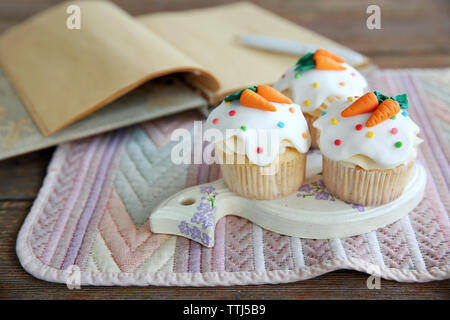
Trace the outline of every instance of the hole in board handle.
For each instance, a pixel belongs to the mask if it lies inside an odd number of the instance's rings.
[[[184,206],[189,206],[195,203],[197,201],[193,198],[189,197],[190,198],[186,198],[180,199],[179,203]]]

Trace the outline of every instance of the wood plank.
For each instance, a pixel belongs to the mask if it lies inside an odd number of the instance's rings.
[[[448,1],[439,0],[427,1],[414,0],[384,1],[379,4],[381,11],[381,30],[369,30],[366,26],[366,20],[368,16],[366,9],[372,2],[367,0],[361,1],[341,1],[337,2],[332,0],[318,1],[284,1],[280,3],[268,0],[254,2],[263,7],[294,22],[317,32],[373,58],[380,55],[397,57],[400,53],[406,56],[412,55],[421,55],[419,67],[427,66],[436,67],[450,66],[449,55],[450,57],[450,22],[449,15],[450,5]],[[210,1],[198,0],[181,2],[177,1],[151,2],[144,2],[133,0],[116,0],[115,3],[128,12],[133,15],[170,10],[185,10],[235,2],[214,0]],[[22,0],[18,0],[11,2],[1,2],[0,7],[0,32],[36,13],[61,2],[57,0],[42,0],[38,1]],[[408,58],[401,62],[401,67],[414,67],[417,60]],[[386,65],[390,66],[396,63],[386,58]],[[440,55],[442,59],[434,59],[429,55]]]
[[[47,167],[53,153],[54,148],[48,148],[50,149],[43,150],[1,161],[0,162],[0,201],[11,200],[33,200],[39,190],[46,172]]]

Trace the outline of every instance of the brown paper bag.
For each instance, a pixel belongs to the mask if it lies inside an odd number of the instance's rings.
[[[249,48],[237,42],[238,34],[258,34],[330,47],[340,47],[337,43],[292,23],[250,3],[239,3],[217,7],[179,12],[155,13],[134,18],[109,2],[97,1],[75,1],[62,4],[46,11],[7,31],[0,39],[0,63],[32,117],[44,135],[49,135],[82,118],[150,79],[171,73],[181,72],[186,73],[188,81],[201,90],[211,103],[216,104],[226,95],[242,88],[253,85],[274,83],[282,73],[299,58],[294,56]],[[81,30],[70,30],[66,27],[67,7],[74,4],[79,5],[81,14]]]

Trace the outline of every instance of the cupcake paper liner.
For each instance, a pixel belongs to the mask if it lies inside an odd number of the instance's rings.
[[[278,160],[268,166],[262,167],[248,162],[247,158],[245,164],[220,164],[222,176],[226,184],[230,190],[244,197],[262,200],[271,200],[286,196],[296,191],[303,184],[306,171],[306,154],[297,152],[296,150],[286,151],[290,155],[281,154]],[[226,157],[223,153],[221,157]]]
[[[414,166],[414,160],[391,169],[379,170],[366,170],[358,166],[354,167],[343,166],[341,162],[335,161],[323,156],[323,177],[325,185],[332,194],[341,200],[365,206],[376,206],[388,203],[396,199],[402,194],[407,183],[409,175]]]

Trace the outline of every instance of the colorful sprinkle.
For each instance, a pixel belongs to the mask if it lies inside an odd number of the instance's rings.
[[[300,78],[300,73],[296,73],[295,76],[296,79]]]
[[[402,113],[403,116],[407,117],[409,114],[406,110],[403,110]]]
[[[219,123],[219,119],[218,118],[214,118],[212,121],[213,124],[218,124]]]
[[[314,88],[318,88],[320,86],[319,83],[315,82],[314,81],[313,86]]]
[[[233,116],[237,113],[236,112],[235,110],[231,110],[229,113],[229,116]]]
[[[310,104],[310,100],[305,100],[304,103],[305,106],[309,106]]]
[[[231,101],[226,101],[225,103],[226,105],[230,105],[231,103]]]
[[[347,84],[344,82],[340,82],[339,84],[340,86],[344,86]]]
[[[351,96],[350,95],[347,99],[347,101],[352,102],[350,101],[354,101],[354,98]]]
[[[280,123],[279,121],[277,125],[279,126],[277,127],[284,128],[285,126],[285,124],[284,123],[280,121]]]
[[[286,74],[284,74],[283,73],[282,78],[285,78],[286,76]]]
[[[325,111],[323,112],[322,112],[321,116],[323,116],[327,114],[327,112]]]
[[[289,110],[292,114],[293,113],[295,112],[295,108],[294,107],[290,107]]]
[[[336,125],[338,123],[338,119],[334,118],[333,118],[330,120],[331,124]]]
[[[306,132],[303,132],[302,135],[303,138],[306,139],[307,139],[308,136]]]
[[[246,131],[247,127],[246,129],[246,126],[243,125],[239,128],[243,131]]]
[[[336,139],[334,142],[335,145],[337,146],[341,145],[342,141],[340,139]]]
[[[396,134],[398,133],[398,129],[396,128],[392,128],[390,132],[395,135]]]
[[[393,116],[389,119],[394,120],[396,119],[396,115]]]
[[[351,76],[353,76],[353,77],[357,75],[353,72],[351,72]]]
[[[355,129],[359,131],[362,130],[363,126],[362,124],[357,124],[355,127]]]
[[[397,148],[401,148],[402,146],[402,142],[400,141],[397,142],[393,145]]]
[[[373,131],[369,131],[367,134],[367,137],[372,138],[374,137],[374,132]]]
[[[257,147],[257,150],[256,150],[258,154],[262,153],[263,152],[263,148],[261,147]]]

